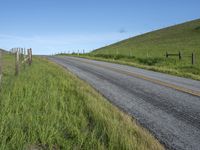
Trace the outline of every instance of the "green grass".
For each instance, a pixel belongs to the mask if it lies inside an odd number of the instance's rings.
[[[116,60],[115,62],[119,63],[121,62],[140,67],[149,69],[168,73],[195,79],[200,79],[200,19],[166,28],[151,32],[131,38],[99,49],[95,50],[89,54],[90,58],[96,57],[100,60],[107,58],[110,61]],[[171,57],[167,59],[165,57],[166,51],[169,53],[177,53],[181,51],[183,55],[183,59],[179,61],[177,57]],[[193,51],[196,57],[196,61],[195,65],[191,65],[191,55]]]
[[[154,150],[159,149],[163,149],[159,142],[144,129],[137,124],[132,118],[120,111],[106,100],[98,93],[87,84],[57,65],[41,58],[34,58],[33,63],[31,67],[21,68],[20,75],[16,77],[14,74],[14,63],[13,56],[6,55],[4,58],[4,74],[0,92],[0,149],[21,149],[77,149],[136,149],[140,150],[145,149],[150,149]]]
[[[132,57],[121,55],[109,55],[99,54],[95,55],[91,54],[78,54],[80,55],[75,54],[71,55],[67,54],[61,54],[61,56],[71,56],[84,58],[91,59],[95,60],[108,62],[120,64],[127,65],[154,71],[165,73],[182,77],[189,78],[196,80],[200,80],[200,68],[196,66],[190,65],[183,63],[185,62],[181,63],[177,59],[153,58],[135,58],[133,55]]]

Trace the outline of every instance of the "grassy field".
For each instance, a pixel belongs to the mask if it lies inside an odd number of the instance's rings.
[[[113,44],[109,46],[98,49],[92,52],[85,56],[86,57],[101,60],[107,60],[113,62],[131,65],[152,70],[168,73],[191,78],[199,80],[200,78],[200,19],[170,27],[140,35],[120,42]],[[182,60],[180,60],[176,57],[165,58],[166,51],[169,53],[178,53],[180,50],[182,54]],[[193,51],[195,53],[196,61],[195,65],[191,65],[191,55]]]
[[[34,58],[32,66],[22,69],[19,76],[14,76],[14,61],[12,56],[6,55],[4,58],[4,72],[3,81],[0,90],[0,149],[14,149],[12,150],[21,149],[77,149],[136,149],[140,150],[145,149],[150,149],[154,150],[163,148],[155,138],[150,135],[147,131],[139,126],[132,118],[118,110],[115,106],[112,105],[88,85],[67,71],[55,64],[40,58]]]

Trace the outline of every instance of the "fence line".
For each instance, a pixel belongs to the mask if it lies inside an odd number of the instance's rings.
[[[170,53],[166,52],[166,56],[165,54],[166,58],[169,58],[171,56],[177,56],[179,59],[180,60],[183,58],[183,55],[181,51],[178,52],[180,53]],[[193,51],[191,55],[184,55],[184,56],[189,57],[191,57],[191,61],[192,65],[195,65],[195,54]]]
[[[29,65],[29,67],[32,63],[32,49],[30,48],[31,49],[19,48],[12,48],[9,53],[6,54],[10,55],[14,55],[15,59],[15,75],[18,75],[20,70],[20,65],[22,65],[23,63],[25,69],[26,63],[30,64]],[[4,52],[0,50],[0,85],[2,80],[3,74],[3,54]]]
[[[24,48],[25,49],[21,48],[18,48],[10,50],[14,53],[15,53],[15,75],[18,75],[19,73],[21,63],[22,64],[24,65],[24,69],[26,64],[27,62],[30,66],[32,63],[32,51],[31,47],[30,49],[27,49],[27,53],[26,54],[26,49]]]
[[[182,58],[182,54],[180,50],[179,53],[170,53],[166,52],[166,58],[167,58],[171,56],[178,56],[180,61]]]

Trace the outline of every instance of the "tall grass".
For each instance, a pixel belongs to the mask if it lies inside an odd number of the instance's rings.
[[[39,58],[34,58],[34,62],[31,67],[27,67],[26,69],[21,71],[18,77],[13,76],[12,68],[7,68],[4,73],[3,83],[0,90],[0,149],[55,149],[136,149],[140,150],[145,149],[164,149],[146,130],[142,128],[130,117],[121,112],[107,101],[99,94],[88,85],[60,67],[55,64]],[[11,58],[7,56],[5,66],[12,66]]]

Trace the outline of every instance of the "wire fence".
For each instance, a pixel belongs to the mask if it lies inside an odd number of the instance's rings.
[[[27,63],[28,65],[29,63],[29,67],[32,63],[32,49],[30,48],[31,49],[19,48],[12,48],[10,52],[5,52],[1,50],[0,51],[0,84],[1,84],[3,76],[3,69],[7,66],[3,66],[3,55],[9,55],[13,56],[15,60],[15,64],[12,65],[15,65],[15,75],[17,76],[19,74],[20,70],[20,66],[24,66],[25,69]]]

